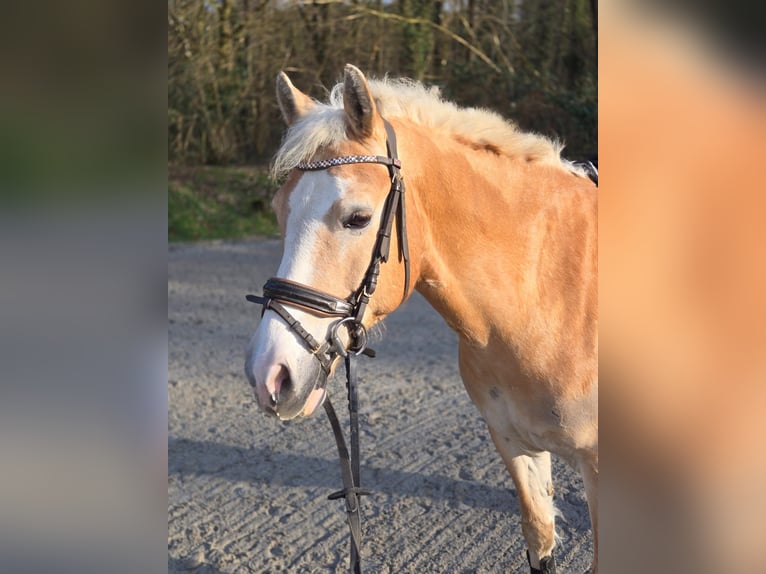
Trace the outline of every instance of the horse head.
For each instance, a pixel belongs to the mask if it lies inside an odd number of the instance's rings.
[[[261,409],[284,420],[310,415],[324,400],[326,381],[348,349],[361,351],[359,337],[366,336],[366,329],[396,308],[409,293],[407,257],[395,257],[407,235],[402,232],[403,207],[391,206],[396,185],[401,183],[398,161],[391,160],[392,129],[381,116],[363,73],[347,64],[343,82],[334,89],[329,105],[316,102],[296,88],[283,72],[277,78],[277,99],[288,130],[275,162],[275,173],[288,176],[271,203],[277,216],[283,240],[283,256],[275,277],[264,287],[264,315],[247,348],[245,371]],[[389,218],[400,217],[389,224],[392,257],[387,256],[387,241],[379,236]],[[375,266],[375,259],[385,250],[385,256]],[[370,273],[376,275],[371,286]]]

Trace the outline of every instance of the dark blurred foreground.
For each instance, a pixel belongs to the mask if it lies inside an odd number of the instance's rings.
[[[4,572],[55,572],[60,574],[164,572],[165,566],[166,510],[166,150],[164,117],[166,107],[164,6],[148,10],[140,2],[127,5],[76,0],[68,3],[11,3],[4,7],[0,25],[0,198],[0,461],[0,569]]]
[[[4,468],[0,502],[0,553],[4,572],[152,572],[166,569],[165,414],[166,230],[164,32],[146,33],[166,16],[76,3],[59,12],[35,6],[35,14],[20,14],[17,22],[40,22],[32,31],[14,26],[10,7],[3,38],[13,52],[3,58],[2,125],[2,166],[3,214],[0,223],[0,382],[0,451]],[[762,76],[755,72],[752,45],[735,52],[715,42],[715,32],[687,28],[689,16],[677,20],[614,7],[600,16],[600,89],[602,404],[601,556],[603,573],[764,571],[766,461],[762,442],[766,432],[766,291],[763,158],[766,117]],[[66,39],[52,35],[60,29],[74,30]]]

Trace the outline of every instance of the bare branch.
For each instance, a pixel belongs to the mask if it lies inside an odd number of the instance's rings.
[[[502,71],[483,51],[470,43],[464,38],[445,27],[430,20],[422,18],[416,18],[406,17],[399,14],[383,12],[362,6],[353,6],[354,10],[383,19],[392,20],[408,24],[413,24],[426,25],[435,29],[449,37],[466,48],[473,53],[487,65],[497,73],[502,73]]]

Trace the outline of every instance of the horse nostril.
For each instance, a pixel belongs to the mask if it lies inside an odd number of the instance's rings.
[[[289,396],[292,390],[292,383],[289,371],[285,365],[281,364],[274,380],[273,390],[270,395],[271,406],[275,406],[282,400],[283,400]]]

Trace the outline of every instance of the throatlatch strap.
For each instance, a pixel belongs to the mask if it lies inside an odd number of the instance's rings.
[[[405,183],[400,172],[401,163],[398,158],[397,144],[395,131],[388,121],[383,119],[384,126],[386,130],[387,138],[386,143],[389,156],[396,162],[389,166],[389,171],[392,181],[392,194],[397,196],[398,209],[396,211],[398,231],[400,257],[404,264],[405,276],[403,294],[403,299],[406,298],[409,292],[410,276],[409,252],[406,225],[405,198]]]

